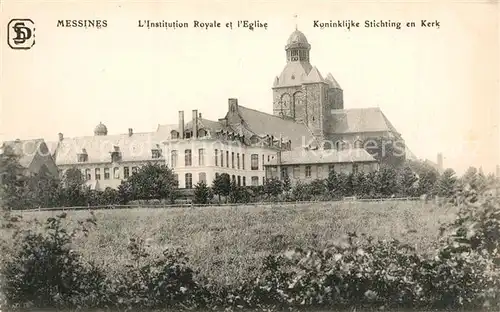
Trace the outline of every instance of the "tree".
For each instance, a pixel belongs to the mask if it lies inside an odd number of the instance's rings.
[[[265,184],[264,185],[264,191],[267,195],[272,196],[277,196],[283,193],[283,182],[280,180],[276,178],[269,178],[271,179],[267,179]]]
[[[405,165],[398,169],[397,176],[397,182],[399,190],[400,195],[405,196],[413,196],[416,192],[416,184],[418,180],[416,175],[410,166]]]
[[[213,195],[210,189],[206,184],[204,181],[201,181],[195,185],[194,198],[194,203],[197,204],[204,204],[202,205],[208,204]]]
[[[223,173],[219,175],[213,180],[212,187],[212,192],[217,195],[218,195],[219,202],[220,204],[221,196],[228,196],[231,190],[231,180],[229,174],[225,173]]]
[[[149,163],[139,168],[137,172],[130,176],[126,182],[128,182],[128,186],[124,188],[129,188],[130,192],[130,198],[133,200],[137,200],[168,199],[173,202],[177,192],[177,182],[172,170],[165,165],[154,163]]]
[[[37,207],[55,207],[60,205],[58,195],[60,191],[61,184],[58,178],[51,175],[46,166],[42,166],[38,174],[34,174],[29,177],[29,187],[30,201],[32,202],[32,206]]]
[[[0,197],[2,200],[2,207],[10,209],[22,209],[29,205],[27,198],[27,187],[28,179],[25,169],[19,164],[19,157],[10,146],[5,146],[2,153],[0,155]]]
[[[84,177],[80,169],[74,167],[67,170],[64,174],[61,187],[59,188],[58,201],[60,205],[69,207],[72,206],[85,206],[89,204],[89,199],[88,197],[89,191],[87,187],[85,187],[85,182]]]
[[[316,179],[312,181],[309,186],[309,190],[311,195],[316,196],[324,195],[325,194],[327,190],[325,180],[320,179]]]
[[[437,194],[442,197],[448,198],[453,196],[454,195],[457,182],[457,179],[455,175],[455,171],[452,169],[446,169],[441,176],[438,181],[437,186]]]
[[[436,185],[437,181],[439,177],[439,173],[436,168],[423,161],[407,161],[408,166],[414,171],[418,178],[417,187],[415,191],[418,196],[425,194],[430,195],[435,195]]]
[[[287,193],[289,193],[292,187],[291,185],[291,181],[288,174],[286,174],[283,181],[283,191]]]
[[[379,184],[379,188],[378,193],[383,196],[391,196],[396,194],[398,189],[397,184],[396,174],[396,170],[392,167],[388,166],[384,166],[377,172]]]

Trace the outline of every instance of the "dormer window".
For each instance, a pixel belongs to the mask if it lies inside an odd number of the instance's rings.
[[[77,156],[78,158],[78,162],[87,162],[88,160],[88,155],[86,151],[86,149],[82,149],[81,154],[80,152]]]
[[[114,150],[115,151],[111,152],[111,158],[112,162],[117,162],[121,160],[121,153],[118,146],[114,146]]]

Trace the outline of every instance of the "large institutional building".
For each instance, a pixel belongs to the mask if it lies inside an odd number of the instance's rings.
[[[226,115],[216,121],[205,119],[195,108],[187,121],[184,111],[180,111],[178,124],[171,125],[159,125],[155,132],[135,133],[130,128],[125,134],[109,135],[107,127],[101,123],[96,126],[93,136],[66,138],[61,133],[54,149],[55,161],[61,172],[72,167],[80,168],[93,189],[115,188],[147,162],[165,163],[174,170],[181,188],[191,188],[200,181],[210,184],[218,174],[227,173],[239,185],[261,185],[270,177],[282,178],[287,174],[293,182],[327,177],[329,170],[349,172],[358,170],[367,171],[377,170],[380,160],[368,153],[362,144],[371,138],[402,141],[401,136],[378,108],[344,109],[343,91],[331,73],[323,77],[318,69],[310,64],[311,46],[303,33],[296,29],[290,36],[285,47],[286,55],[286,64],[281,74],[274,79],[272,104],[273,114],[258,111],[242,105],[234,98],[228,99]]]

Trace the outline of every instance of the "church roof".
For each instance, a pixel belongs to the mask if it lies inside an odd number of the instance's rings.
[[[271,135],[278,139],[279,137],[292,139],[292,147],[301,147],[305,144],[311,143],[315,138],[305,124],[300,123],[290,120],[283,119],[278,116],[273,115],[252,109],[239,105],[239,114],[243,119],[248,129],[252,132],[260,136]]]
[[[291,151],[281,152],[281,164],[302,164],[341,163],[364,162],[377,162],[365,149],[354,149],[338,150],[334,149],[322,150],[315,150],[298,148]],[[277,165],[277,159],[275,158],[268,163],[270,165]]]
[[[110,153],[114,151],[117,146],[121,155],[121,161],[144,161],[153,160],[151,150],[162,146],[162,140],[164,137],[157,132],[145,132],[143,133],[123,134],[100,136],[88,136],[69,138],[65,138],[59,142],[55,157],[56,165],[65,165],[78,164],[78,154],[82,153],[84,148],[88,156],[88,161],[84,163],[111,163],[111,157]]]
[[[328,74],[325,80],[329,84],[331,88],[334,88],[341,89],[340,85],[339,84],[335,79],[331,73],[328,73]]]
[[[331,112],[333,116],[331,132],[335,134],[370,132],[391,132],[395,134],[400,134],[398,132],[379,108],[354,108],[356,109],[333,110]]]
[[[307,82],[307,78],[312,69],[312,65],[307,62],[288,62],[285,67],[275,83],[274,87],[293,86],[300,85],[305,82]]]
[[[50,152],[45,143],[44,139],[34,139],[30,140],[23,140],[7,141],[3,142],[3,146],[6,146],[12,149],[13,153],[19,156],[19,162],[22,167],[27,168],[30,166],[36,155],[38,152],[42,155],[49,155]]]

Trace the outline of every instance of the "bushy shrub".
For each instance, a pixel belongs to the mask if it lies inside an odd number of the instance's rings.
[[[266,257],[256,274],[232,288],[218,281],[208,280],[191,269],[186,255],[179,249],[165,251],[162,256],[154,257],[148,253],[148,241],[140,238],[131,238],[129,244],[130,262],[126,267],[114,268],[113,274],[106,274],[107,266],[89,263],[70,247],[76,232],[67,233],[61,221],[66,215],[47,219],[45,232],[27,231],[18,232],[13,225],[17,247],[4,258],[0,278],[8,309],[35,308],[108,308],[122,310],[168,309],[173,310],[214,310],[218,309],[271,311],[285,309],[307,310],[316,309],[340,309],[357,307],[370,309],[401,309],[410,308],[418,310],[438,309],[442,310],[481,309],[499,310],[500,282],[498,249],[500,242],[500,207],[498,198],[484,197],[470,192],[461,202],[465,202],[455,222],[445,227],[442,242],[433,255],[422,255],[411,247],[394,240],[376,242],[369,236],[350,233],[325,249],[310,248],[284,252],[274,251]],[[95,224],[95,218],[91,217],[87,222]],[[14,221],[10,215],[7,224]],[[82,232],[89,230],[83,225]]]

